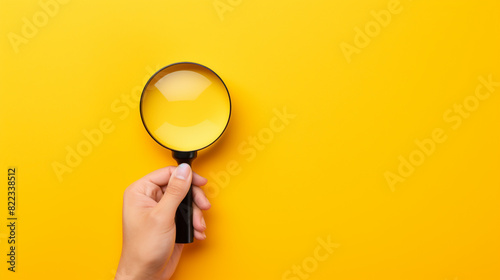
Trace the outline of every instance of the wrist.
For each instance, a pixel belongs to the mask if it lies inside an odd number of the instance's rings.
[[[122,257],[120,260],[114,280],[142,280],[151,279],[146,277],[134,263],[130,261],[128,262]]]
[[[140,261],[136,259],[124,257],[123,254],[119,262],[116,274],[114,279],[117,280],[164,280],[158,274],[156,269],[151,269],[151,266]]]
[[[127,271],[124,269],[120,268],[120,266],[119,265],[117,272],[116,272],[114,280],[139,280],[139,274],[131,271]]]

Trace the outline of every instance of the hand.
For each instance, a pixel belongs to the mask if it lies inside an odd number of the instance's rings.
[[[205,222],[201,210],[208,210],[211,206],[202,189],[198,187],[207,183],[208,180],[193,172],[188,164],[182,164],[177,167],[170,166],[154,171],[130,185],[124,192],[123,213],[122,221],[123,225],[123,242],[121,256],[115,280],[134,280],[138,279],[145,280],[159,280],[169,279],[173,274],[178,263],[184,244],[175,244],[176,229],[175,224],[175,214],[178,206],[187,193],[192,182],[193,186],[193,222],[195,231],[194,235],[196,239],[203,240],[207,237],[204,232],[206,228]]]

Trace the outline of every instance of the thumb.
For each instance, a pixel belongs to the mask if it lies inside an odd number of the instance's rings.
[[[171,177],[165,190],[165,192],[158,205],[160,212],[174,218],[177,209],[179,205],[184,198],[188,192],[191,186],[192,176],[192,171],[190,166],[186,163],[182,163],[175,169]]]

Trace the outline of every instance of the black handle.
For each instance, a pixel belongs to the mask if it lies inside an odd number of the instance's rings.
[[[177,209],[175,218],[176,230],[176,243],[192,243],[194,238],[193,215],[193,209],[192,205],[193,201],[192,192],[192,187],[190,187],[188,192],[186,196],[181,203]],[[190,165],[197,155],[197,151],[189,152],[185,152],[173,151],[172,153],[173,157],[179,165],[182,163],[186,163]]]

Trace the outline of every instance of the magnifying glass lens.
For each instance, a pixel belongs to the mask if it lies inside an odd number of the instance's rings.
[[[208,68],[195,64],[179,64],[167,67],[157,73],[149,82],[143,93],[141,104],[141,111],[144,124],[153,138],[162,145],[172,150],[179,151],[196,151],[209,145],[217,139],[225,129],[230,113],[230,102],[226,87],[218,76]]]

